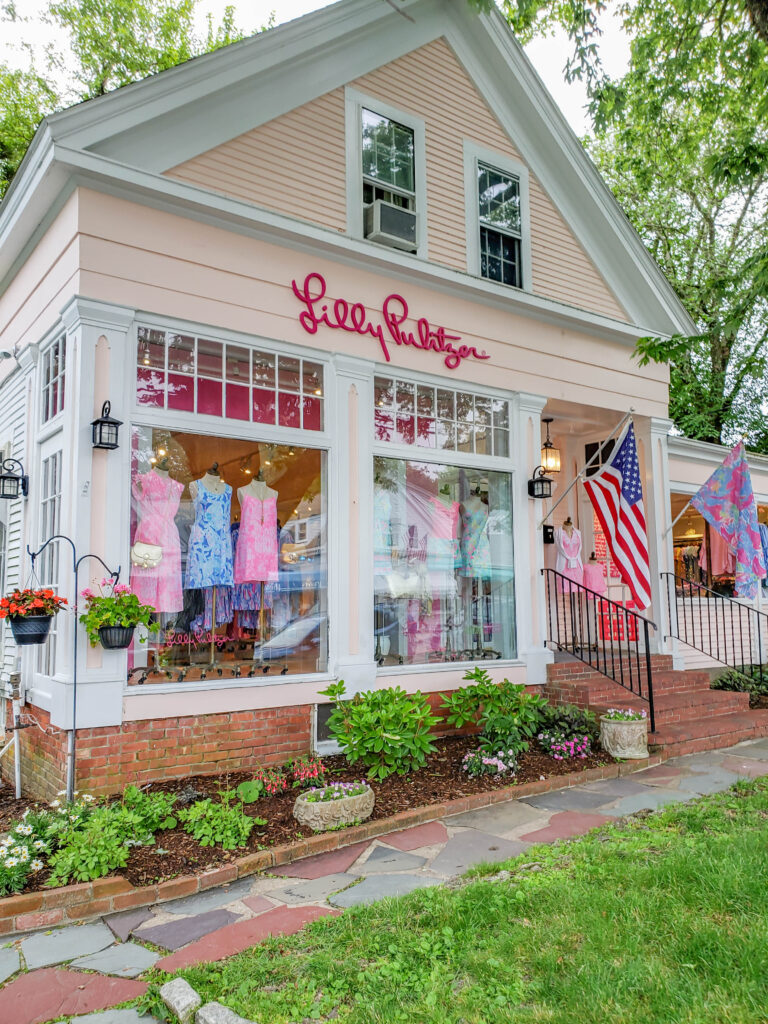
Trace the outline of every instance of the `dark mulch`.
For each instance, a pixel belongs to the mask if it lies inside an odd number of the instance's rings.
[[[282,795],[264,797],[244,807],[249,816],[267,818],[267,826],[253,828],[246,848],[229,851],[201,846],[179,827],[157,834],[155,846],[133,848],[127,866],[119,872],[134,885],[145,885],[180,875],[191,874],[234,860],[248,852],[293,842],[313,834],[311,830],[298,824],[293,817],[292,810],[298,791],[290,790]],[[371,782],[376,798],[372,819],[381,819],[410,808],[439,803],[508,786],[512,781],[504,776],[472,779],[460,768],[464,754],[477,746],[477,737],[457,736],[439,739],[424,768],[402,776],[391,776],[382,782]],[[547,777],[564,775],[611,763],[615,760],[603,751],[579,761],[555,761],[537,748],[520,756],[515,783],[521,784]],[[186,803],[230,789],[253,776],[249,771],[214,776],[190,776],[183,779],[154,782],[145,787],[150,791],[174,792]],[[334,781],[352,781],[366,777],[360,765],[350,767],[342,755],[323,759]],[[43,887],[45,880],[41,877],[25,891]],[[29,802],[20,802],[15,818]]]

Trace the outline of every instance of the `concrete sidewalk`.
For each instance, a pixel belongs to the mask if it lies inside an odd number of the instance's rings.
[[[151,1024],[152,1018],[139,1016],[134,1010],[108,1010],[110,1006],[136,998],[147,988],[140,976],[153,965],[169,972],[200,962],[217,960],[249,948],[271,934],[292,934],[317,917],[342,913],[345,908],[447,882],[479,862],[499,862],[522,853],[533,844],[578,836],[617,817],[724,790],[739,779],[768,775],[768,738],[721,750],[683,756],[626,777],[585,784],[470,811],[299,861],[282,869],[279,876],[255,876],[173,902],[116,915],[92,924],[72,926],[18,938],[0,950],[0,1022],[39,1024],[63,1017],[81,1024]]]

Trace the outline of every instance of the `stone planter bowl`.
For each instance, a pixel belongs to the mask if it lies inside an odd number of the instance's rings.
[[[643,759],[648,757],[647,736],[648,723],[646,718],[638,720],[619,720],[611,719],[601,716],[600,721],[600,742],[606,752],[615,757],[625,759]]]
[[[307,825],[316,832],[322,832],[332,828],[348,825],[357,821],[361,822],[369,818],[374,808],[375,795],[372,789],[366,788],[365,792],[340,799],[323,802],[308,802],[306,793],[301,793],[296,800],[293,812],[294,816],[300,824]]]

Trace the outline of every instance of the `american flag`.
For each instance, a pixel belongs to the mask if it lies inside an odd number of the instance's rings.
[[[638,459],[633,424],[629,422],[609,459],[595,475],[584,480],[584,485],[606,537],[611,554],[624,582],[630,590],[636,607],[644,610],[651,602],[649,550]]]

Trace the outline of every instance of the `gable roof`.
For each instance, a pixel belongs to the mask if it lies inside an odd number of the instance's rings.
[[[386,262],[387,253],[370,253],[371,247],[322,228],[307,232],[306,225],[240,201],[223,199],[195,186],[170,180],[162,172],[442,36],[446,38],[474,83],[632,319],[637,333],[695,333],[694,325],[545,88],[502,16],[495,10],[487,16],[473,13],[466,0],[405,0],[402,13],[380,0],[342,0],[334,5],[57,114],[43,122],[0,207],[0,293],[71,191],[81,184],[103,189],[275,239],[313,239],[326,250],[379,264]],[[506,290],[506,302],[546,317],[569,316],[558,305]],[[432,268],[413,257],[415,270],[428,276]]]

